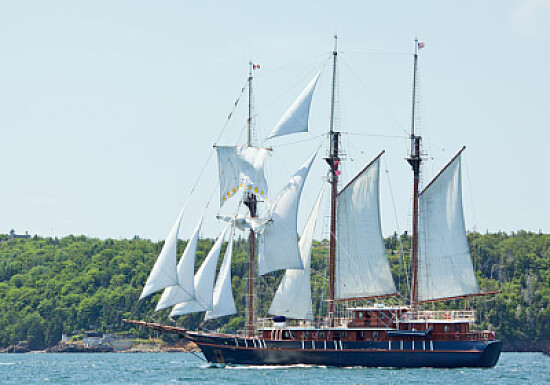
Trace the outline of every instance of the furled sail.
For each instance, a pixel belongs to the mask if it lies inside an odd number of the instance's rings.
[[[228,244],[213,292],[213,309],[206,312],[205,319],[212,319],[234,314],[237,313],[231,286],[231,260],[233,248],[234,227],[232,227],[230,233]]]
[[[267,139],[299,132],[307,132],[308,130],[309,113],[313,94],[321,72],[319,71],[281,118],[267,138]]]
[[[213,292],[216,273],[216,269],[224,237],[231,223],[228,223],[223,230],[205,259],[203,263],[195,275],[194,280],[195,299],[185,302],[176,305],[169,316],[177,316],[194,312],[198,312],[212,310],[213,306]]]
[[[298,246],[297,221],[298,207],[303,186],[316,155],[316,151],[301,167],[294,175],[279,195],[270,210],[269,215],[271,219],[265,226],[263,231],[258,238],[258,274],[263,275],[273,271],[285,269],[303,269],[303,266]]]
[[[265,225],[269,220],[265,218],[253,217],[243,215],[223,216],[218,215],[216,219],[222,220],[226,222],[232,222],[234,226],[238,229],[242,231],[246,231],[252,229],[256,233],[262,232]]]
[[[180,225],[184,210],[182,209],[167,238],[144,287],[140,296],[140,300],[149,295],[155,292],[166,288],[172,286],[178,285],[177,264],[177,239]]]
[[[380,155],[362,171],[339,194],[337,198],[337,245],[335,287],[335,298],[339,300],[371,297],[394,294],[396,290],[392,277],[382,235],[379,208],[379,193]]]
[[[181,257],[177,267],[177,270],[179,285],[169,287],[165,289],[156,307],[155,311],[156,311],[187,301],[193,300],[195,295],[194,286],[194,270],[196,249],[201,229],[203,217],[202,216],[197,225],[191,238],[188,243],[184,252]]]
[[[267,148],[247,147],[216,146],[218,158],[220,189],[220,207],[227,200],[240,190],[253,193],[263,198],[267,199],[267,191],[268,187],[264,172],[264,163],[268,150]]]
[[[313,319],[312,301],[310,280],[311,256],[312,245],[315,228],[324,190],[325,184],[323,185],[306,224],[299,242],[300,253],[304,269],[287,269],[279,286],[269,310],[269,314],[276,315],[283,315],[289,318],[296,319]]]
[[[419,301],[424,301],[478,294],[479,290],[474,272],[465,230],[462,201],[461,162],[461,151],[419,196],[419,234],[418,297]]]

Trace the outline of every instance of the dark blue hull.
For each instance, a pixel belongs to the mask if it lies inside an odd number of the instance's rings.
[[[266,341],[258,339],[245,339],[237,337],[190,333],[189,337],[199,346],[208,362],[226,364],[265,365],[287,365],[304,364],[334,366],[392,367],[404,368],[427,367],[449,368],[464,367],[494,367],[498,361],[502,348],[502,341],[415,341],[413,346],[412,341],[359,342],[355,341],[307,341]]]

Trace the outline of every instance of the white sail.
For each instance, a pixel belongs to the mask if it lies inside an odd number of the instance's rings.
[[[234,195],[239,190],[253,193],[267,200],[267,191],[268,187],[264,172],[264,163],[268,150],[267,148],[216,146],[218,158],[220,189],[220,207],[228,199]]]
[[[298,246],[297,221],[298,207],[303,186],[316,155],[316,151],[301,167],[290,180],[286,187],[280,193],[270,210],[271,221],[266,223],[263,231],[258,238],[258,274],[263,275],[273,271],[285,269],[303,269],[303,267]]]
[[[139,298],[140,300],[153,293],[171,286],[178,285],[177,264],[177,239],[180,225],[184,210],[182,209],[167,238],[156,261],[145,285]]]
[[[361,298],[387,295],[397,293],[392,277],[381,231],[381,227],[379,207],[379,156],[347,186],[339,194],[337,200],[337,245],[335,287],[335,299],[344,299]]]
[[[193,300],[195,295],[194,286],[194,269],[196,249],[202,224],[203,217],[201,217],[190,240],[189,241],[184,252],[181,257],[177,267],[177,270],[179,285],[169,287],[165,289],[156,307],[155,311],[156,311],[187,301]]]
[[[312,245],[315,228],[324,190],[325,183],[322,188],[311,212],[299,242],[300,253],[304,269],[287,269],[279,286],[269,310],[269,314],[276,315],[282,315],[294,319],[313,319],[312,301],[310,280],[311,258]]]
[[[479,293],[478,287],[472,263],[467,240],[463,213],[462,200],[461,159],[459,154],[422,193],[419,198],[419,236],[418,279],[418,297],[419,301],[456,297]]]
[[[231,286],[231,260],[233,248],[234,227],[232,227],[227,247],[214,289],[213,296],[213,309],[210,311],[206,311],[205,320],[217,318],[238,313],[237,312]]]
[[[225,234],[230,225],[228,222],[205,259],[203,263],[195,275],[194,280],[195,299],[190,301],[184,302],[176,305],[169,316],[177,316],[194,312],[212,310],[213,306],[213,291],[217,264],[219,257],[221,248]]]
[[[309,113],[313,94],[321,72],[319,71],[281,118],[267,138],[267,139],[299,132],[307,132],[308,130]]]

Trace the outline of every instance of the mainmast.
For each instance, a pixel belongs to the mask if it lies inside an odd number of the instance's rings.
[[[418,57],[418,37],[415,40],[414,66],[413,79],[412,104],[411,133],[410,137],[411,143],[411,152],[407,161],[412,167],[414,179],[413,186],[413,227],[411,265],[411,307],[413,316],[416,316],[418,304],[418,209],[419,193],[420,167],[422,160],[420,154],[420,147],[421,137],[415,135],[415,118],[416,96],[417,69]]]
[[[248,314],[247,327],[248,336],[252,337],[254,334],[254,305],[255,259],[255,232],[250,228],[249,239],[249,256],[250,254],[249,263]],[[252,96],[253,64],[251,60],[249,63],[248,91],[249,100],[247,126],[247,145],[249,148],[252,144]],[[244,198],[244,204],[248,207],[251,217],[257,217],[257,197],[252,193],[246,191]]]
[[[330,327],[334,327],[335,307],[335,265],[336,243],[336,209],[338,178],[339,173],[338,169],[339,161],[338,147],[340,132],[334,132],[334,125],[335,94],[336,82],[337,58],[337,36],[335,33],[334,38],[333,63],[333,73],[331,99],[330,129],[329,133],[330,147],[330,151],[329,156],[326,160],[330,167],[331,172],[330,176],[331,192],[331,210],[330,233],[329,260],[329,300],[328,323]]]

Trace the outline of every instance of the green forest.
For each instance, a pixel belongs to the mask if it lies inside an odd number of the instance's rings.
[[[92,329],[107,332],[129,333],[141,337],[149,336],[149,330],[124,323],[124,318],[171,323],[167,309],[154,314],[154,307],[160,295],[156,294],[138,303],[140,292],[163,244],[138,238],[123,240],[89,238],[85,236],[69,236],[62,238],[47,238],[36,236],[29,239],[9,239],[6,234],[0,237],[0,346],[4,347],[22,340],[28,341],[32,349],[43,349],[58,343],[61,334]],[[550,235],[519,231],[515,233],[470,233],[468,237],[480,288],[485,291],[500,290],[500,294],[467,300],[440,302],[429,307],[476,307],[479,328],[495,330],[499,338],[512,345],[550,343]],[[188,328],[198,328],[236,330],[243,328],[248,275],[247,240],[239,239],[235,243],[232,265],[232,284],[239,315],[203,323],[201,313],[181,317],[176,322]],[[402,258],[400,250],[409,250],[411,240],[407,235],[395,235],[386,239],[387,252],[401,297],[385,300],[405,302],[407,296],[407,258]],[[313,251],[311,277],[315,310],[322,314],[326,296],[326,281],[323,277],[326,270],[328,249],[325,242],[316,242]],[[281,276],[279,271],[259,279],[256,286],[259,294],[259,313],[265,317],[265,310]],[[196,265],[198,267],[213,243],[210,238],[199,242]],[[185,249],[185,241],[178,241],[178,255]]]

